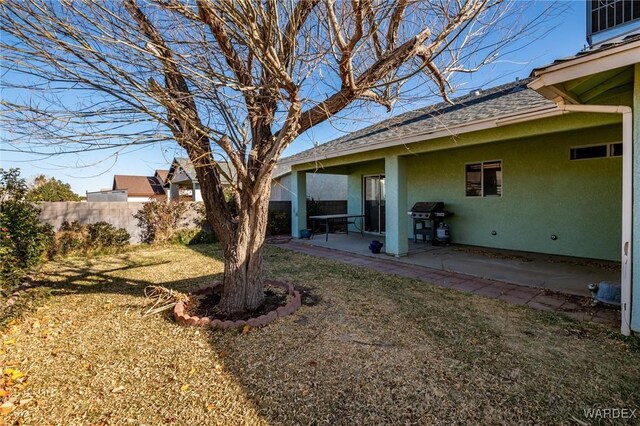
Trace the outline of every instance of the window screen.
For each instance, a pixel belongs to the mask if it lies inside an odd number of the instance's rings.
[[[467,164],[465,168],[466,188],[466,195],[469,197],[481,197],[502,196],[502,161],[492,161],[490,162]]]

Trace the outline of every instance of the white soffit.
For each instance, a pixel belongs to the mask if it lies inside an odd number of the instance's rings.
[[[543,87],[557,84],[606,71],[634,64],[640,62],[640,41],[631,43],[592,54],[587,54],[583,56],[553,65],[545,69],[534,72],[535,78],[528,86],[533,90],[537,90]]]

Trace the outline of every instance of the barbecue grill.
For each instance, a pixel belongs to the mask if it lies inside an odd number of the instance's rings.
[[[417,243],[418,235],[422,235],[422,242],[430,241],[434,245],[438,243],[438,239],[436,237],[436,229],[439,224],[443,222],[445,217],[452,215],[452,213],[444,210],[444,202],[416,202],[409,213],[412,217],[413,223],[414,242]]]

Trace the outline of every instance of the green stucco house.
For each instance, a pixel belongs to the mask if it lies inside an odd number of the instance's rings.
[[[622,263],[622,333],[640,332],[640,19],[632,20],[636,31],[620,33],[571,57],[533,71],[528,79],[477,92],[455,99],[453,105],[444,103],[408,112],[290,157],[292,164],[292,235],[298,238],[300,230],[306,228],[306,172],[347,175],[348,184],[348,213],[365,215],[365,231],[386,233],[386,254],[402,257],[408,253],[409,238],[413,238],[412,221],[407,212],[418,201],[441,201],[455,214],[446,220],[452,227],[452,243],[618,261]],[[597,27],[590,26],[590,41],[602,35]]]

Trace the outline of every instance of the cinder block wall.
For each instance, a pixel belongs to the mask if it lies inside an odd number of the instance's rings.
[[[41,211],[40,220],[53,226],[55,230],[58,230],[64,221],[72,222],[77,221],[82,224],[89,224],[104,221],[118,228],[124,228],[131,236],[131,243],[140,243],[140,229],[134,216],[143,206],[144,202],[46,202],[38,204]],[[197,216],[192,208],[187,211],[182,227],[194,227],[194,220]]]
[[[41,211],[39,218],[42,222],[50,224],[57,231],[64,221],[72,222],[77,221],[84,225],[104,221],[118,228],[124,228],[131,236],[131,243],[140,243],[140,229],[134,216],[143,206],[144,202],[46,202],[38,204]],[[347,201],[318,201],[323,214],[341,214],[347,212]],[[197,216],[194,208],[198,203],[187,203],[191,204],[180,227],[191,228],[196,227],[195,220]],[[275,211],[282,211],[290,215],[291,201],[270,201],[269,209]]]

